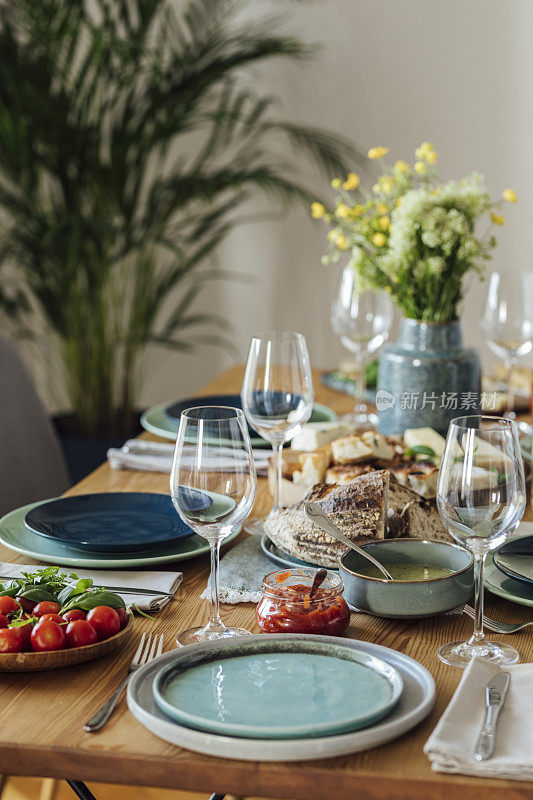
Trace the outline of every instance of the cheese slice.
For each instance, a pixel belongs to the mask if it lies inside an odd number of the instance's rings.
[[[404,441],[407,448],[412,448],[420,446],[424,446],[432,449],[435,454],[435,464],[440,464],[445,448],[445,439],[432,428],[427,427],[425,428],[420,428],[406,429],[404,433]],[[427,459],[428,456],[420,455],[420,459]]]
[[[291,442],[291,448],[295,450],[310,452],[315,450],[350,432],[351,428],[347,423],[338,421],[333,421],[329,422],[313,422],[304,424],[301,429],[293,438]]]
[[[503,472],[512,470],[512,459],[498,447],[479,437],[476,437],[475,444],[475,448],[473,460],[475,465],[486,469],[491,467],[499,470]],[[462,441],[463,449],[466,446],[468,434],[464,433]]]

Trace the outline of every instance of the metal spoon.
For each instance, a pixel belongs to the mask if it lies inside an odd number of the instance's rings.
[[[311,502],[306,504],[305,509],[307,515],[309,519],[320,527],[324,531],[374,564],[388,580],[393,580],[392,576],[385,567],[370,554],[352,542],[345,534],[341,532],[320,507],[317,503]]]
[[[327,576],[327,571],[325,568],[321,568],[316,572],[310,592],[310,599],[312,599],[314,595]]]

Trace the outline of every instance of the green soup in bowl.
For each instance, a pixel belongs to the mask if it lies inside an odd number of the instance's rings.
[[[394,579],[387,580],[372,563],[354,551],[348,551],[340,560],[340,569],[345,587],[344,597],[352,606],[371,614],[394,619],[427,617],[443,613],[469,601],[473,591],[473,556],[469,551],[457,545],[440,541],[412,539],[391,539],[375,541],[362,545],[362,549],[366,550],[385,566]]]

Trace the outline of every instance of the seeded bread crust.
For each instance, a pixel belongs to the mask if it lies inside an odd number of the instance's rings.
[[[273,509],[265,521],[265,530],[272,541],[279,547],[295,557],[327,567],[336,567],[341,556],[346,552],[347,548],[310,521],[305,513],[305,504],[310,501],[316,502],[340,529],[355,543],[385,538],[389,482],[389,471],[381,470],[362,475],[347,483],[339,485],[320,484],[312,488],[301,503],[285,508]]]

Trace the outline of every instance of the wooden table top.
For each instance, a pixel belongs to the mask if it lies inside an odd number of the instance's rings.
[[[533,787],[528,783],[433,773],[421,749],[448,703],[463,673],[438,661],[436,654],[438,647],[448,641],[468,638],[473,622],[465,616],[446,616],[408,622],[377,619],[364,614],[353,614],[347,636],[386,645],[421,661],[435,677],[438,701],[431,715],[415,729],[393,742],[362,753],[336,759],[285,764],[244,762],[208,757],[177,748],[153,736],[128,712],[124,700],[102,733],[86,734],[81,727],[124,676],[135,648],[136,636],[120,655],[52,673],[0,674],[0,773],[133,784],[298,800],[343,800],[350,796],[374,800],[447,800],[454,791],[464,800],[500,798],[522,800],[533,797]],[[198,598],[208,578],[209,558],[205,557],[175,565],[185,575],[176,599],[157,616],[156,630],[165,634],[165,649],[172,649],[177,631],[208,621],[208,604]],[[110,470],[106,463],[71,490],[69,494],[103,491],[141,491],[168,492],[167,475]],[[486,612],[505,621],[531,619],[531,610],[486,594]],[[223,618],[229,623],[258,632],[251,603],[222,607]],[[315,375],[316,400],[341,413],[351,410],[352,399],[321,387],[318,371]],[[205,394],[239,391],[243,369],[235,366],[205,387]],[[533,660],[533,637],[525,633],[511,637],[524,662]],[[255,514],[262,515],[270,509],[271,501],[264,478],[259,483]],[[0,560],[25,563],[29,560],[0,546]],[[152,621],[140,618],[135,622],[138,632],[155,628]]]

